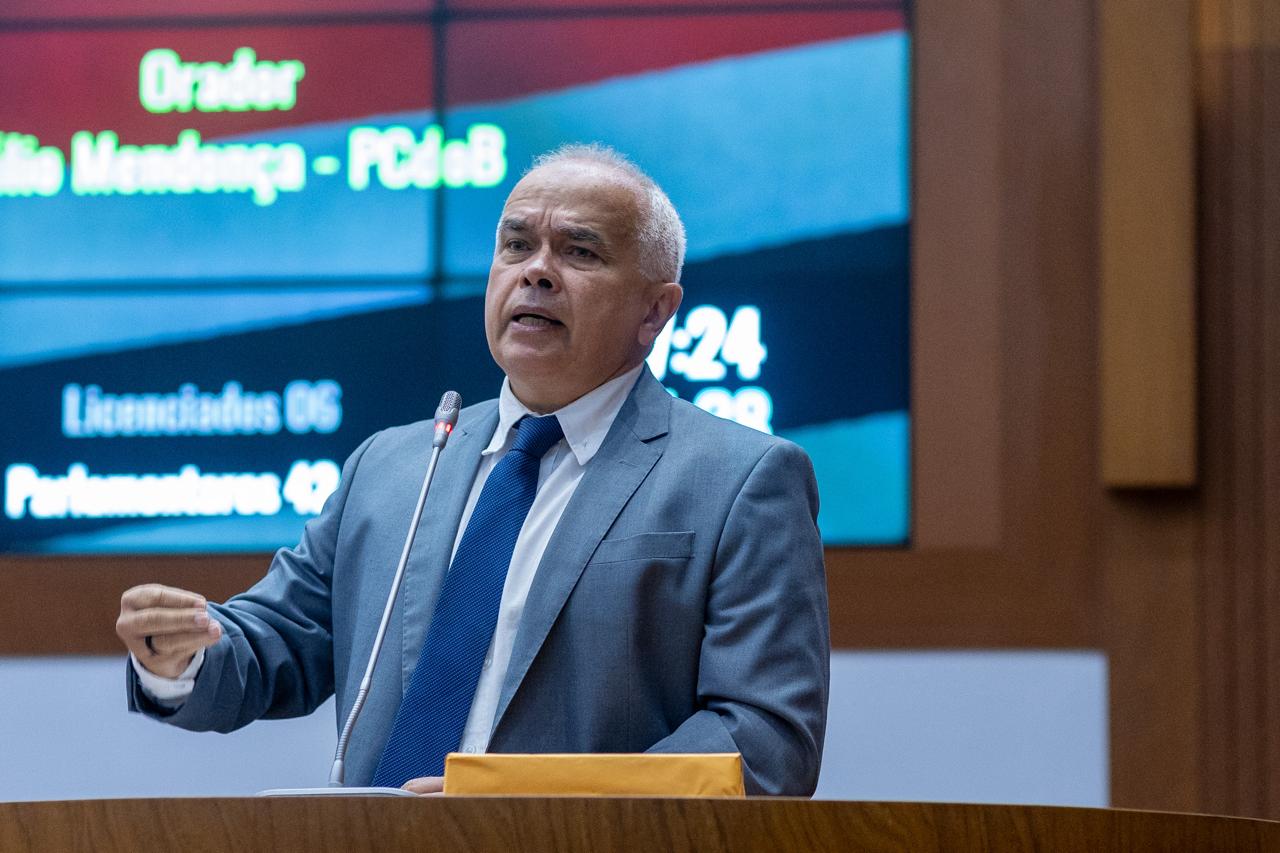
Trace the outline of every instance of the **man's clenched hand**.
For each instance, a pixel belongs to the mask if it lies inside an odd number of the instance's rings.
[[[146,584],[129,589],[122,594],[120,614],[116,623],[116,633],[141,664],[152,673],[163,677],[176,678],[185,670],[198,650],[216,643],[221,638],[221,625],[206,612],[206,599],[197,593],[157,584]]]

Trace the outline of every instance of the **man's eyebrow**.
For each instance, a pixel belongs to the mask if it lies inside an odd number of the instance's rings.
[[[572,241],[589,243],[598,247],[603,247],[607,244],[605,238],[597,231],[586,226],[568,225],[557,226],[556,231],[559,236]],[[519,216],[507,216],[500,219],[498,233],[528,233],[532,230],[527,219]]]
[[[582,226],[562,226],[557,228],[558,233],[567,238],[574,241],[591,243],[599,245],[603,245],[605,241],[599,233],[592,229]]]

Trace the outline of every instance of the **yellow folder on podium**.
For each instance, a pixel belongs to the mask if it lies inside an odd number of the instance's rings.
[[[472,754],[452,753],[446,756],[444,786],[445,794],[469,795],[548,796],[743,797],[744,793],[740,754]]]

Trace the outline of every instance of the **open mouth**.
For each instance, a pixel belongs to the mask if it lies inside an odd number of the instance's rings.
[[[563,323],[553,318],[541,314],[530,312],[522,312],[513,315],[512,322],[525,327],[534,328],[543,328],[555,326],[563,326]]]

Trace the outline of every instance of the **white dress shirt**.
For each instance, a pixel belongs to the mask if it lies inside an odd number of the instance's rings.
[[[474,753],[486,751],[493,726],[495,713],[528,594],[544,551],[590,460],[595,456],[640,373],[642,364],[607,382],[555,412],[565,437],[550,449],[541,460],[537,493],[519,534],[504,585],[497,623],[461,740],[460,751]],[[512,445],[512,427],[525,415],[537,415],[518,401],[505,378],[499,397],[499,422],[482,457],[454,542],[455,552],[488,476]],[[177,708],[189,697],[205,654],[202,649],[179,679],[167,679],[150,673],[133,657],[133,665],[145,694],[164,707]]]

